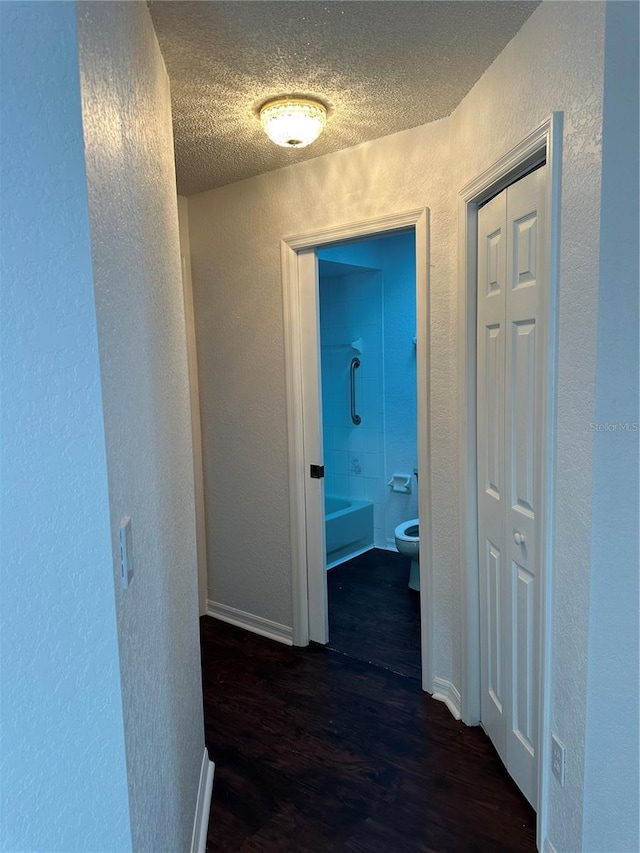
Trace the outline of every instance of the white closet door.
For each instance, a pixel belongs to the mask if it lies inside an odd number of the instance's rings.
[[[538,575],[538,547],[541,493],[540,486],[543,381],[539,323],[547,293],[543,227],[546,168],[542,167],[514,184],[479,211],[478,376],[478,460],[480,563],[482,600],[482,721],[511,775],[532,805],[537,806],[538,696],[538,633],[541,580]],[[503,249],[494,292],[502,295],[502,316],[488,294],[493,273],[486,256],[499,228]],[[490,406],[503,407],[493,418],[499,424],[500,461],[491,462],[492,435]],[[501,339],[502,367],[494,368],[485,352],[492,333]],[[489,473],[492,463],[498,472],[499,483],[492,485]],[[502,377],[502,392],[496,390]]]
[[[477,406],[478,427],[477,434],[480,588],[482,641],[481,646],[481,705],[482,723],[503,761],[507,762],[505,712],[506,692],[504,660],[504,618],[506,588],[504,547],[505,511],[504,431],[505,425],[505,368],[506,220],[506,193],[502,193],[478,211],[478,255]]]
[[[506,528],[509,581],[509,601],[508,630],[505,637],[510,652],[511,711],[507,739],[507,768],[531,804],[537,806],[538,703],[539,693],[538,662],[538,630],[541,579],[538,575],[538,546],[541,512],[541,441],[543,433],[542,406],[544,387],[540,328],[543,300],[548,299],[542,222],[544,215],[546,167],[542,167],[507,189],[507,220],[509,232],[507,243],[508,288],[506,302],[506,430],[505,441],[507,469],[509,473]]]

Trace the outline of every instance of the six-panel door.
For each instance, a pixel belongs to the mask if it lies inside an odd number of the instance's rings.
[[[543,166],[507,188],[478,211],[478,342],[477,363],[478,509],[481,606],[481,721],[511,775],[535,808],[537,804],[538,668],[537,658],[540,586],[537,550],[541,509],[540,479],[543,381],[539,346],[541,306],[546,294],[544,252],[541,223],[544,213],[545,171]]]

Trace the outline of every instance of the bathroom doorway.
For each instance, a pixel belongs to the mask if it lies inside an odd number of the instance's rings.
[[[326,567],[338,565],[346,557],[362,561],[372,548],[396,559],[394,530],[401,523],[420,517],[420,565],[419,617],[421,647],[420,672],[423,689],[431,691],[431,617],[429,532],[428,305],[428,211],[424,209],[373,221],[287,238],[281,244],[283,268],[292,531],[294,614],[294,643],[304,645],[311,640],[325,644],[330,640]],[[407,293],[392,287],[395,272],[386,273],[381,254],[398,252],[407,246],[413,297],[407,309]],[[346,540],[325,525],[325,496],[331,499],[327,508],[335,521],[352,514],[362,517],[341,522],[352,529]],[[323,374],[330,375],[333,370],[340,378],[337,389],[321,383]],[[410,377],[404,387],[384,380],[394,372]],[[382,357],[386,349],[395,351],[393,370]],[[400,319],[389,339],[394,311]],[[326,323],[332,312],[336,315],[336,323]],[[392,441],[380,441],[386,430]],[[427,472],[419,480],[415,470]]]
[[[397,552],[396,530],[413,529],[413,543],[404,534],[399,547],[418,558],[418,528],[415,234],[411,229],[323,247],[317,250],[318,276],[322,430],[324,473],[325,537],[329,647],[355,658],[369,661],[420,680],[420,626],[418,560]]]

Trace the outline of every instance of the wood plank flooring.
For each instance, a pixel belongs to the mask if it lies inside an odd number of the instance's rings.
[[[355,658],[379,665],[420,681],[421,675],[420,632],[420,608],[419,593],[408,588],[410,559],[397,553],[379,549],[373,549],[328,571],[329,629],[329,647]]]
[[[416,680],[317,645],[304,649],[291,648],[204,616],[201,631],[206,742],[216,769],[207,850],[255,853],[330,853],[347,850],[356,853],[434,853],[438,851],[535,851],[535,815],[507,775],[483,731],[455,722],[446,707],[420,691]]]

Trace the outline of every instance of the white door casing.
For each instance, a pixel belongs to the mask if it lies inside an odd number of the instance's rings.
[[[321,370],[319,354],[320,329],[319,324],[319,280],[317,255],[315,249],[307,249],[298,252],[297,260],[302,303],[306,307],[301,316],[301,347],[302,371],[305,381],[303,417],[304,466],[306,472],[304,502],[307,520],[306,553],[309,607],[309,640],[324,644],[328,642],[328,614],[327,583],[325,567],[324,480],[310,477],[310,465],[323,465],[323,452]]]
[[[537,807],[538,771],[538,712],[539,690],[538,661],[541,572],[537,551],[544,500],[541,471],[545,424],[542,415],[545,395],[544,360],[539,341],[546,338],[543,307],[548,299],[545,227],[546,165],[507,188],[478,211],[478,357],[477,361],[478,513],[481,605],[481,720],[513,778],[532,804]]]
[[[283,238],[281,242],[287,411],[291,536],[294,645],[306,645],[310,639],[326,642],[327,624],[323,497],[322,481],[309,478],[309,464],[322,464],[318,308],[318,277],[315,250],[320,247],[351,239],[371,237],[410,228],[414,229],[416,244],[416,266],[418,465],[421,472],[419,487],[421,609],[422,688],[433,692],[433,670],[432,666],[434,617],[431,568],[431,475],[429,461],[430,436],[429,377],[429,210],[422,208]]]

